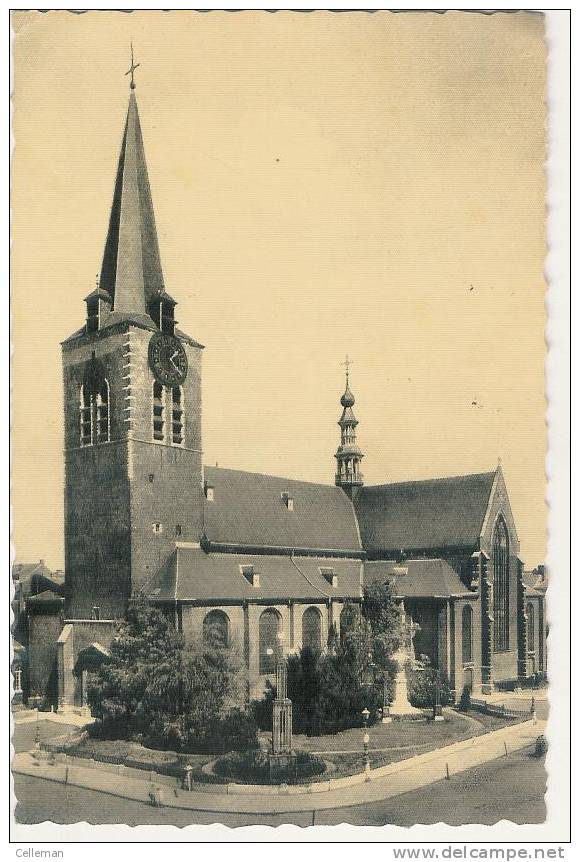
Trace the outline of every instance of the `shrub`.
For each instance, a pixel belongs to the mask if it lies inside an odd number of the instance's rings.
[[[548,744],[546,739],[544,735],[539,735],[536,740],[534,752],[534,756],[539,757],[537,758],[544,756],[547,752],[548,748]]]
[[[233,752],[219,759],[214,766],[214,772],[223,778],[271,783],[291,782],[321,774],[325,771],[326,766],[322,758],[305,751],[296,752],[286,768],[277,769],[275,774],[270,779],[270,758],[268,752],[261,749],[249,752]]]
[[[423,666],[419,666],[407,673],[408,683],[409,700],[412,705],[419,708],[433,708],[435,699],[435,690],[437,674],[437,670],[428,666]],[[448,684],[446,680],[440,678],[440,702],[442,706],[446,706],[450,704],[451,700],[451,696]]]
[[[471,709],[471,691],[470,686],[464,686],[458,706],[459,710],[463,711],[467,711]]]

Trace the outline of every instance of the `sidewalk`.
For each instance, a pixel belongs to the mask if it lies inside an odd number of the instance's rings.
[[[182,809],[215,812],[266,814],[309,811],[344,807],[387,799],[422,787],[533,744],[535,740],[544,730],[545,722],[527,721],[460,742],[373,770],[370,781],[365,781],[363,775],[320,782],[307,787],[297,786],[275,790],[271,787],[226,786],[221,793],[188,791],[163,786],[163,806]],[[89,768],[56,763],[52,765],[41,761],[38,765],[30,753],[15,755],[12,769],[17,773],[87,788],[130,799],[148,802],[151,781]]]
[[[36,722],[38,717],[39,722],[47,721],[64,724],[70,726],[83,727],[95,721],[91,716],[81,715],[71,711],[54,713],[34,710],[20,710],[13,712],[14,725]]]

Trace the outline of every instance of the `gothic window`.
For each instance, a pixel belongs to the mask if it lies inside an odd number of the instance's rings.
[[[225,612],[218,610],[213,610],[206,615],[203,621],[203,638],[205,642],[212,643],[218,643],[225,647],[229,642],[229,619]]]
[[[473,641],[472,636],[472,628],[473,612],[471,607],[467,605],[463,608],[462,615],[462,660],[463,664],[469,663],[473,661],[473,654],[472,645]]]
[[[22,690],[22,669],[18,668],[14,670],[14,692],[19,694]]]
[[[310,606],[304,613],[302,619],[302,647],[310,649],[314,651],[321,651],[321,646],[322,634],[321,615],[319,609]]]
[[[183,445],[183,392],[181,387],[174,387],[172,390],[172,445]]]
[[[495,527],[493,539],[493,606],[494,628],[494,651],[500,651],[509,650],[509,541],[506,523],[500,515]]]
[[[527,647],[528,651],[535,651],[535,626],[534,607],[532,603],[528,603],[526,608],[527,624]]]
[[[80,443],[81,447],[92,445],[92,399],[88,392],[87,388],[84,384],[81,388],[80,409]]]
[[[93,606],[91,612],[91,619],[96,621],[100,620],[100,607],[97,606]]]
[[[164,413],[165,409],[164,402],[164,389],[162,384],[155,380],[153,387],[153,437],[155,441],[163,442],[165,438],[165,418]]]
[[[278,647],[278,634],[280,630],[280,623],[281,619],[279,614],[274,608],[268,608],[261,614],[259,622],[259,670],[260,674],[269,674],[274,672],[276,667],[276,655]]]
[[[110,438],[110,423],[109,400],[109,384],[105,378],[101,390],[97,393],[96,400],[96,443],[108,442]]]

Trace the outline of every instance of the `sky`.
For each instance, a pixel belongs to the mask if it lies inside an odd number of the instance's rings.
[[[205,463],[333,483],[346,352],[353,360],[351,379],[366,484],[493,470],[501,458],[526,567],[544,562],[546,535],[545,474],[546,439],[544,377],[545,345],[545,46],[541,14],[406,13],[176,12],[13,12],[12,329],[12,504],[14,554],[23,562],[42,558],[53,568],[63,567],[63,410],[60,342],[84,323],[84,298],[93,288],[101,262],[127,105],[131,39],[135,46],[137,94],[166,287],[177,300],[179,326],[204,345],[203,424]]]

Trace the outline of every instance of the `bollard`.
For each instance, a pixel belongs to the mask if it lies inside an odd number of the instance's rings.
[[[507,743],[508,742],[504,741],[504,746],[505,754],[506,758],[508,756],[508,752]]]
[[[446,761],[446,779],[449,780],[450,780],[449,764]]]

